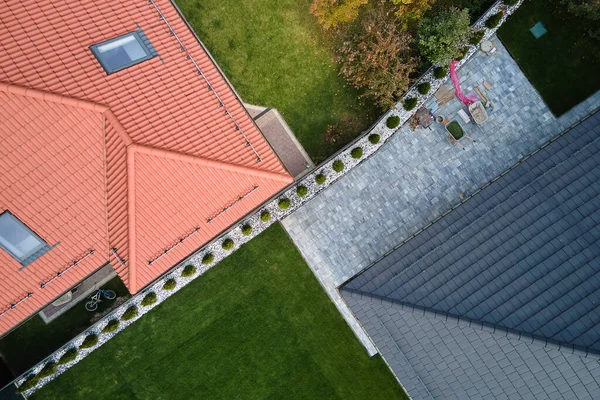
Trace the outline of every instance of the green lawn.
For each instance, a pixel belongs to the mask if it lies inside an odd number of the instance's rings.
[[[350,87],[343,78],[338,75],[338,68],[331,60],[331,54],[325,41],[323,32],[309,11],[310,0],[241,0],[233,1],[211,0],[176,0],[177,4],[241,96],[246,103],[278,108],[306,150],[315,162],[320,162],[373,123],[381,112],[372,105],[358,100],[358,92]],[[347,121],[343,139],[334,145],[328,144],[323,140],[326,126],[342,120]]]
[[[100,313],[110,307],[114,301],[103,300],[96,312],[88,312],[84,306],[84,302],[79,303],[52,322],[47,326],[37,314],[0,341],[0,353],[14,374],[19,375],[49,355],[65,343],[83,331],[91,325],[90,321],[96,313]],[[120,279],[116,277],[101,288],[114,290],[120,297],[129,297],[129,293]]]
[[[33,399],[86,399],[97,397],[116,399],[275,399],[407,399],[400,387],[379,356],[371,359],[347,326],[280,225],[276,224],[159,306],[91,355],[34,395]]]
[[[573,17],[557,1],[539,0],[532,0],[523,4],[498,31],[499,36],[521,68],[555,115],[561,115],[600,89],[600,41],[595,41],[585,36],[590,24],[587,20]],[[540,20],[548,30],[547,34],[536,40],[529,30]]]

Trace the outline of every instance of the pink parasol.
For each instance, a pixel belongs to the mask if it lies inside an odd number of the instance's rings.
[[[456,71],[456,64],[459,63],[455,60],[452,60],[450,67],[450,76],[455,89],[455,95],[464,105],[468,106],[478,101],[478,99],[474,93],[471,93],[467,95],[464,94],[461,88],[459,79],[458,75]]]

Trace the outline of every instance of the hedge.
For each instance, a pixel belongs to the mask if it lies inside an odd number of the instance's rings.
[[[430,91],[431,85],[429,82],[425,82],[418,85],[417,89],[418,91],[421,95],[425,95]]]
[[[370,143],[375,144],[379,143],[380,139],[380,135],[378,134],[372,134],[370,135],[369,135],[368,139]]]
[[[513,6],[517,4],[519,0],[504,0],[504,3],[508,6]]]
[[[110,320],[106,326],[102,329],[101,333],[108,333],[113,332],[117,330],[120,324],[120,321],[116,319],[112,319],[114,320]],[[143,305],[143,300],[142,303]]]
[[[222,245],[221,245],[224,250],[229,250],[233,249],[234,245],[234,241],[230,238],[226,238],[222,243]]]
[[[37,376],[41,379],[48,377],[52,375],[57,371],[58,365],[52,361],[51,361],[47,363],[46,363],[42,369],[38,374]]]
[[[459,55],[457,59],[459,61],[464,59],[464,58],[467,54],[470,48],[467,46],[466,46],[462,48]]]
[[[126,321],[130,320],[134,318],[138,315],[138,310],[137,306],[133,305],[129,307],[122,316],[121,319],[122,320]]]
[[[286,198],[282,198],[284,199],[280,199],[278,203],[278,207],[283,210],[285,210],[289,208],[291,204],[290,200]]]
[[[75,348],[71,348],[65,352],[61,357],[58,362],[58,365],[63,365],[75,360],[78,354],[78,350]]]
[[[90,348],[94,346],[98,343],[98,336],[95,334],[90,334],[86,336],[84,340],[80,346],[80,348]]]
[[[190,277],[195,274],[196,270],[196,268],[194,265],[188,264],[190,265],[186,265],[182,271],[181,274],[182,277]]]
[[[478,45],[481,41],[483,38],[485,34],[485,30],[481,30],[477,31],[473,31],[469,39],[469,43],[473,45]]]
[[[177,283],[176,280],[171,278],[172,279],[167,280],[163,286],[162,289],[165,290],[172,290],[176,287]]]
[[[267,222],[271,220],[271,214],[267,211],[263,211],[260,216],[261,221],[263,222]]]
[[[307,187],[303,185],[297,187],[296,194],[300,197],[304,197],[307,195],[308,191]]]
[[[326,176],[324,174],[320,173],[321,174],[316,175],[315,180],[316,183],[320,185],[326,182]]]
[[[407,111],[413,110],[416,106],[418,101],[416,98],[409,98],[404,101],[403,108]]]
[[[40,379],[39,377],[35,375],[30,375],[32,376],[28,377],[26,381],[17,389],[17,393],[22,393],[34,387],[38,384]]]
[[[157,296],[155,292],[151,292],[147,294],[146,295],[143,299],[140,304],[143,306],[149,306],[157,302]]]
[[[211,264],[214,260],[214,256],[212,253],[208,253],[204,255],[202,259],[202,264],[206,265]]]
[[[501,11],[491,16],[486,20],[485,24],[487,28],[492,29],[497,27],[500,23],[504,15],[503,11]]]
[[[386,124],[386,126],[391,129],[393,129],[399,126],[400,122],[400,117],[398,116],[391,116],[387,119]]]
[[[334,171],[339,173],[340,172],[344,169],[344,163],[340,160],[335,160],[332,166],[332,168]]]

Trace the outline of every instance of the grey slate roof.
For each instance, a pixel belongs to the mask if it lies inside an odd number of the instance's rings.
[[[500,329],[585,352],[600,354],[600,112],[592,116],[518,165],[419,234],[346,284],[344,289],[376,296],[412,306],[474,321],[494,329]]]
[[[413,399],[517,398],[600,399],[600,111],[516,165],[463,203],[342,286],[340,292],[400,381]]]

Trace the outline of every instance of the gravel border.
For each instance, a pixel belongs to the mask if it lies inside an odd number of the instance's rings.
[[[349,144],[310,173],[281,193],[227,232],[215,239],[209,244],[169,271],[148,288],[138,293],[45,359],[13,381],[17,387],[23,384],[30,376],[38,374],[47,362],[57,362],[66,351],[78,347],[78,354],[74,361],[59,366],[54,374],[40,380],[36,386],[24,392],[24,395],[29,396],[76,364],[154,308],[232,253],[273,224],[293,212],[332,184],[382,147],[386,142],[448,79],[448,73],[444,78],[436,79],[433,75],[433,69],[437,66],[432,66],[407,92],[399,101],[395,108],[385,113],[375,125],[361,137]],[[520,0],[515,6],[506,6],[502,1],[498,1],[471,26],[475,30],[486,29],[484,39],[489,39],[506,20],[525,0]],[[110,320],[119,319],[132,304],[138,307],[138,315],[130,320],[126,321],[121,320],[118,329],[109,333],[100,333]],[[485,26],[485,21],[492,15],[504,10],[504,16],[496,28],[488,30]],[[86,349],[79,349],[82,342],[88,334],[98,334],[98,344]],[[150,306],[142,306],[141,301],[149,292],[155,292],[158,300]],[[410,111],[403,110],[403,101],[413,97],[418,99],[417,106]],[[400,122],[397,128],[391,129],[386,126],[386,120],[392,116],[399,116]],[[465,58],[458,63],[458,68],[462,67],[477,51],[477,46],[471,46]],[[191,277],[182,277],[181,273],[184,267],[191,264],[197,268]],[[424,82],[430,82],[431,87],[427,95],[421,95],[416,88]],[[177,285],[172,291],[161,288],[168,279],[175,279]],[[358,159],[352,158],[350,151],[356,147],[363,148],[363,156]],[[226,251],[220,246],[227,237],[234,241],[234,247]],[[336,172],[331,168],[335,160],[341,160],[345,166],[342,171]],[[290,200],[290,207],[282,211],[278,206],[279,201],[285,198]],[[295,193],[298,186],[304,186],[308,189],[306,196],[300,197]],[[252,232],[248,235],[242,235],[241,227],[246,224],[252,225]],[[203,264],[202,260],[205,255],[211,253],[215,257],[210,264]],[[322,185],[315,182],[315,177],[322,172],[327,178]],[[372,144],[368,139],[371,134],[377,134],[381,137],[377,144]],[[260,214],[267,210],[272,218],[266,222],[261,221]]]

